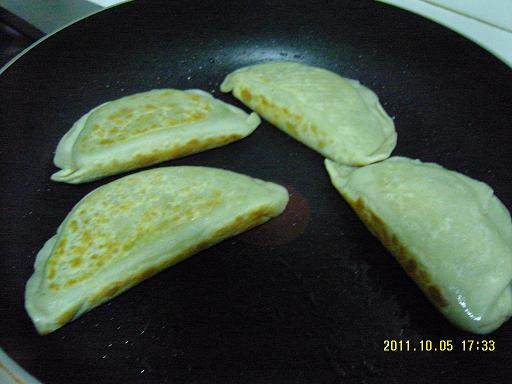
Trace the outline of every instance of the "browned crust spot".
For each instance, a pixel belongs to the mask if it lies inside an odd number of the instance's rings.
[[[297,130],[295,126],[289,122],[287,122],[286,121],[285,126],[288,132],[295,136],[298,134]]]
[[[98,141],[98,144],[102,145],[106,145],[111,144],[115,142],[115,140],[110,138],[104,138],[106,139],[102,139]]]
[[[251,100],[252,98],[252,94],[246,89],[242,89],[241,93],[241,97],[243,100],[247,102]]]
[[[48,279],[53,279],[55,277],[56,273],[56,269],[52,267],[50,267],[48,271],[48,276],[47,274]]]
[[[57,325],[62,326],[70,321],[75,315],[78,311],[81,305],[82,304],[77,304],[71,307],[71,308],[60,315],[56,320]]]
[[[70,220],[69,224],[69,228],[71,232],[76,232],[78,229],[78,225],[76,221],[77,220]]]
[[[300,133],[299,132],[309,128],[302,123],[304,119],[302,115],[292,113],[288,108],[277,105],[268,100],[264,95],[253,95],[246,88],[240,90],[240,99],[247,105],[270,122],[284,130],[293,137],[299,139]],[[317,127],[309,127],[313,133],[317,133]]]
[[[82,258],[79,256],[74,258],[70,260],[70,266],[75,268],[81,265],[82,261]]]
[[[187,94],[190,98],[191,99],[194,101],[196,101],[196,102],[201,100],[201,97],[199,95],[193,94]]]
[[[418,263],[416,255],[406,248],[394,234],[381,218],[367,207],[360,197],[355,201],[347,200],[357,214],[372,234],[378,238],[382,243],[394,256],[401,265],[405,271],[418,285],[433,304],[441,308],[448,306],[448,301],[443,295],[440,287],[433,282],[430,275],[422,265]]]

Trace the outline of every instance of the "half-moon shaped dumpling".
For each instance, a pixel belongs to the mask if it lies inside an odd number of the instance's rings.
[[[464,330],[481,334],[495,330],[512,315],[512,226],[510,214],[488,185],[432,163],[426,163],[401,157],[393,157],[382,162],[361,168],[348,167],[326,160],[326,167],[334,185],[369,229],[397,259],[408,274],[419,286],[434,305],[453,323]]]
[[[279,185],[221,169],[183,166],[152,169],[124,177],[96,189],[83,198],[71,211],[60,226],[56,235],[49,239],[37,255],[33,274],[26,285],[25,306],[38,332],[45,335],[156,273],[228,237],[233,236],[265,222],[283,211],[288,201],[288,191]]]
[[[215,99],[209,94],[200,90],[188,90],[162,89],[136,94],[102,104],[80,118],[59,142],[54,159],[54,164],[62,170],[52,175],[51,180],[77,184],[199,152],[224,145],[248,136],[259,124],[261,119],[253,112],[250,116],[240,109]]]
[[[327,70],[293,62],[270,62],[263,64],[250,66],[239,69],[228,75],[220,87],[223,92],[233,92],[234,96],[283,131],[328,158],[344,164],[361,166],[382,160],[388,157],[396,145],[397,136],[392,119],[386,114],[374,92],[354,80],[344,78]]]

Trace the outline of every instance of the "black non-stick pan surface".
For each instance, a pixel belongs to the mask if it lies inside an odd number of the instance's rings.
[[[377,92],[387,112],[395,118],[399,142],[394,154],[438,163],[490,184],[507,207],[512,209],[511,130],[512,71],[508,67],[472,42],[430,21],[398,9],[370,1],[227,1],[132,2],[98,13],[56,33],[23,55],[0,76],[1,194],[0,345],[27,370],[46,383],[462,383],[511,383],[512,322],[484,337],[459,331],[437,312],[391,256],[367,230],[330,184],[321,156],[265,122],[250,137],[224,147],[161,164],[220,167],[283,184],[291,193],[291,202],[282,217],[204,251],[146,281],[44,338],[36,333],[24,309],[24,286],[32,271],[35,254],[78,201],[89,192],[117,177],[77,186],[51,182],[53,152],[58,141],[77,118],[101,102],[160,87],[201,88],[230,103],[241,106],[232,96],[219,93],[219,84],[227,73],[241,66],[272,60],[292,60],[320,66],[360,81]],[[494,340],[496,351],[462,351],[462,340]],[[385,340],[408,340],[417,351],[383,352]],[[452,339],[453,351],[418,351],[431,340],[435,348]]]

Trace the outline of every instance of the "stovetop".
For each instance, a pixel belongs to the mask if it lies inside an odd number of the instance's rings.
[[[0,7],[0,68],[10,60],[38,39],[44,35],[43,33],[7,11]]]

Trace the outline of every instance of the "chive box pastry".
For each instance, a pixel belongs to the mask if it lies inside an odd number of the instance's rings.
[[[369,229],[395,257],[407,273],[418,285],[433,304],[455,325],[465,330],[480,334],[489,333],[496,329],[512,315],[512,226],[510,214],[488,185],[433,163],[427,163],[402,157],[392,157],[382,162],[359,168],[343,166],[326,159],[325,164],[333,184]]]
[[[199,152],[225,145],[248,136],[260,123],[259,117],[254,113],[249,115],[240,109],[216,99],[208,93],[200,90],[191,90],[159,89],[128,96],[102,104],[81,117],[61,139],[55,153],[54,164],[62,169],[51,176],[52,180],[74,184],[86,182]]]
[[[54,236],[49,239],[37,255],[33,274],[26,285],[25,306],[38,332],[44,334],[51,332],[154,274],[214,244],[265,222],[281,213],[287,205],[288,195],[286,189],[276,184],[228,171],[214,168],[182,166],[161,168],[136,173],[119,179],[96,189],[83,198],[66,217]]]
[[[230,92],[243,103],[280,129],[314,150],[332,160],[349,165],[360,166],[386,159],[396,146],[397,136],[393,121],[384,110],[375,93],[355,80],[347,79],[327,70],[294,62],[274,61],[241,68],[229,74],[221,85],[221,91]]]

